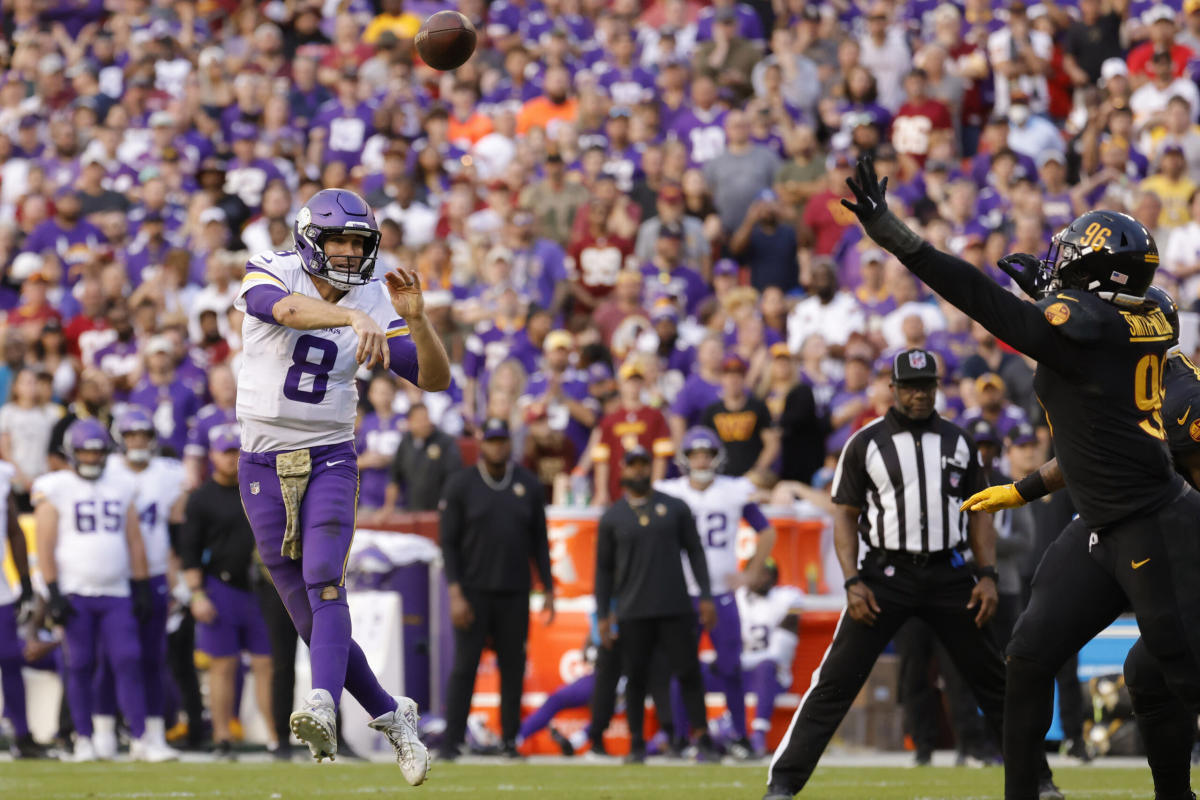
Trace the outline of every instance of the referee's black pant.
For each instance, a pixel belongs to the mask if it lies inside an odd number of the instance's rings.
[[[829,741],[866,680],[875,661],[903,623],[915,616],[930,626],[969,685],[998,741],[1002,730],[1005,674],[1002,657],[990,631],[975,626],[976,610],[967,607],[975,581],[965,565],[951,562],[951,551],[936,553],[925,563],[900,554],[873,551],[866,556],[859,574],[874,594],[881,610],[872,626],[853,620],[844,609],[833,639],[772,760],[767,778],[773,792],[797,793],[805,786]]]
[[[644,707],[654,654],[660,650],[669,669],[679,682],[689,723],[693,731],[706,729],[704,690],[699,664],[695,614],[689,612],[678,616],[625,619],[618,621],[618,638],[624,655],[626,714],[633,749],[644,749]],[[671,716],[669,703],[658,711],[660,716]],[[676,731],[677,736],[687,736],[688,731]]]
[[[463,593],[473,612],[473,622],[466,630],[454,629],[455,649],[454,661],[447,688],[445,746],[450,749],[458,747],[464,739],[478,665],[485,645],[490,645],[496,653],[500,677],[500,710],[502,737],[506,744],[514,742],[519,731],[529,617],[529,593],[481,591],[463,587]]]
[[[1180,498],[1157,513],[1115,525],[1099,535],[1091,533],[1080,518],[1071,523],[1048,548],[1034,576],[1029,605],[1019,619],[1007,651],[1008,684],[1005,738],[1006,800],[1037,798],[1035,777],[1030,766],[1051,719],[1054,675],[1066,660],[1132,605],[1142,635],[1125,662],[1125,677],[1153,776],[1157,800],[1190,799],[1190,757],[1196,714],[1200,712],[1200,495],[1189,488]]]

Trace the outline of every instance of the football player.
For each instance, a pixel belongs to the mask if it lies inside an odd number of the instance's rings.
[[[857,215],[869,236],[900,259],[914,275],[1001,340],[1038,361],[1034,385],[1054,435],[1062,477],[1080,515],[1081,536],[1064,533],[1050,549],[1067,549],[1051,579],[1033,587],[1048,601],[1025,610],[1008,649],[1004,746],[1007,800],[1038,798],[1037,760],[1042,738],[1026,732],[1045,728],[1042,705],[1029,699],[1050,690],[1043,659],[1023,656],[1062,646],[1073,653],[1096,632],[1091,623],[1131,604],[1138,619],[1143,644],[1159,668],[1158,678],[1194,713],[1200,710],[1200,550],[1193,546],[1200,536],[1200,497],[1173,471],[1162,414],[1161,379],[1173,332],[1161,309],[1145,300],[1159,260],[1156,244],[1148,229],[1129,216],[1107,210],[1084,213],[1055,237],[1045,262],[1018,253],[1000,260],[1021,287],[1041,299],[1032,304],[1006,291],[968,263],[933,248],[887,209],[885,190],[868,158],[863,158],[849,184],[856,200],[842,202]],[[1170,743],[1151,736],[1146,742],[1159,797],[1190,796],[1188,770],[1168,778],[1155,765],[1174,761]],[[1052,488],[1039,470],[1013,489],[1024,501],[1039,497]],[[1143,718],[1143,734],[1154,723]]]
[[[750,739],[754,756],[759,757],[766,755],[766,735],[770,730],[776,697],[790,687],[792,680],[792,664],[798,642],[800,591],[794,587],[778,586],[778,568],[773,559],[768,559],[764,568],[745,585],[738,587],[735,592],[742,629],[742,649],[741,664],[745,685],[756,695],[756,709]]]
[[[138,486],[136,504],[148,568],[150,595],[149,614],[138,620],[146,710],[146,741],[153,742],[161,755],[177,757],[177,753],[168,747],[165,737],[164,708],[164,679],[166,672],[166,632],[170,592],[168,581],[168,564],[172,548],[168,525],[178,525],[183,519],[185,473],[179,460],[154,456],[156,433],[153,422],[144,409],[132,405],[117,417],[116,428],[123,454],[106,460],[106,475],[134,483]],[[115,723],[115,681],[108,659],[99,658],[93,685],[94,713],[93,745],[99,758],[115,757],[117,746]]]
[[[746,729],[745,695],[741,665],[742,629],[733,592],[743,579],[739,574],[736,543],[739,524],[744,519],[759,535],[756,550],[745,572],[753,580],[759,574],[775,543],[776,532],[751,498],[757,490],[749,480],[716,474],[724,461],[724,446],[715,431],[703,426],[695,426],[684,434],[677,463],[684,474],[680,477],[661,481],[655,485],[658,490],[684,500],[692,511],[705,553],[717,615],[716,626],[708,633],[717,657],[713,669],[731,716],[736,740],[730,748],[735,756],[748,759],[752,752]],[[684,567],[694,605],[698,605],[699,593],[689,566],[685,560]],[[676,720],[676,731],[688,730],[681,717]],[[682,709],[681,702],[672,704],[675,709]]]
[[[105,474],[105,463],[113,446],[109,435],[96,420],[86,419],[73,423],[65,438],[71,468],[46,474],[34,481],[32,495],[40,568],[49,592],[48,612],[53,623],[63,626],[67,697],[77,736],[74,748],[74,761],[92,761],[98,757],[92,742],[92,678],[101,639],[105,642],[103,656],[112,662],[118,701],[133,738],[130,755],[136,760],[158,761],[173,757],[144,736],[146,713],[138,619],[148,616],[151,604],[145,544],[141,535],[136,503],[137,484],[125,477]]]
[[[298,213],[294,226],[294,251],[260,253],[249,261],[236,307],[245,312],[242,333],[244,348],[235,409],[241,428],[240,492],[262,559],[301,637],[309,644],[314,689],[291,719],[292,729],[318,760],[336,755],[337,706],[343,686],[375,717],[369,725],[389,737],[405,779],[413,786],[425,781],[430,757],[418,737],[416,704],[409,698],[394,698],[381,687],[360,647],[353,641],[344,584],[345,566],[354,530],[358,474],[353,431],[359,394],[354,380],[360,366],[388,368],[426,391],[442,391],[450,384],[449,362],[439,338],[425,316],[419,273],[399,268],[381,280],[372,278],[381,238],[372,210],[356,193],[330,188],[316,193]]]
[[[12,480],[15,475],[15,467],[8,463],[0,461],[0,514],[0,558],[3,558],[5,540],[20,580],[20,595],[15,594],[5,577],[0,576],[0,692],[5,714],[13,728],[15,736],[10,748],[14,758],[34,758],[43,756],[44,752],[29,732],[26,711],[26,696],[22,669],[24,662],[24,643],[17,629],[32,616],[34,605],[34,593],[29,571],[25,536],[17,521],[17,513],[11,493]]]

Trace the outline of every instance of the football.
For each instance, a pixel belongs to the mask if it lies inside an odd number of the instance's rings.
[[[415,45],[423,61],[435,69],[444,71],[453,70],[467,61],[474,52],[477,38],[476,30],[466,16],[456,11],[446,10],[430,16],[421,26],[415,38]]]

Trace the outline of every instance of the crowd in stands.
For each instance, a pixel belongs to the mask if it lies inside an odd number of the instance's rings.
[[[391,376],[362,373],[363,508],[427,507],[436,491],[410,485],[435,434],[468,435],[487,415],[509,418],[521,455],[544,479],[548,501],[605,504],[620,491],[614,466],[635,441],[653,450],[656,477],[671,471],[674,445],[688,426],[706,421],[718,431],[730,454],[726,468],[770,488],[778,480],[821,485],[847,436],[892,402],[881,366],[899,348],[926,346],[943,359],[942,413],[956,419],[986,418],[1002,430],[1039,417],[1028,363],[928,292],[891,256],[873,247],[839,202],[856,159],[869,154],[889,181],[889,198],[928,240],[1005,282],[994,262],[1011,250],[1043,255],[1051,236],[1081,211],[1101,207],[1127,211],[1154,231],[1162,257],[1158,282],[1191,308],[1200,291],[1200,89],[1200,0],[1171,5],[1134,0],[911,2],[516,0],[405,3],[400,0],[12,0],[0,15],[0,304],[5,314],[0,369],[0,457],[17,464],[17,492],[58,462],[64,421],[137,403],[151,412],[163,447],[188,460],[193,484],[205,471],[208,432],[232,420],[242,315],[233,306],[248,253],[289,249],[296,210],[322,186],[357,190],[374,208],[384,234],[377,274],[401,263],[420,269],[429,309],[456,366],[452,390],[430,396]],[[412,40],[425,14],[453,5],[476,24],[480,47],[464,67],[442,74],[421,63]]]

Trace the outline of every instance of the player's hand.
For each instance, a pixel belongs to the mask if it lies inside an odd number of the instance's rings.
[[[993,513],[1003,510],[1023,506],[1026,502],[1012,483],[989,487],[971,496],[960,507],[960,511],[969,511]]]
[[[1030,297],[1036,301],[1041,300],[1044,295],[1045,269],[1042,261],[1035,256],[1024,253],[1011,253],[998,260],[997,265]]]
[[[460,590],[450,591],[450,614],[452,623],[454,627],[460,630],[468,630],[473,623],[474,619],[473,611],[470,604],[462,594]]]
[[[967,605],[967,609],[979,608],[975,618],[975,624],[981,628],[994,616],[998,605],[998,595],[995,581],[989,577],[982,577],[978,581],[972,591],[970,600]]]
[[[148,579],[130,580],[132,605],[134,616],[139,620],[143,621],[149,618],[152,612],[153,603],[151,590]]]
[[[868,156],[859,159],[856,167],[857,178],[847,178],[846,183],[855,196],[857,203],[843,198],[840,203],[854,213],[864,228],[888,211],[885,197],[888,180],[879,181],[873,165],[873,159]]]
[[[358,337],[358,344],[356,352],[356,363],[365,364],[368,369],[372,369],[377,365],[382,365],[386,370],[390,365],[390,355],[385,332],[371,317],[362,312],[356,311],[353,315],[350,325]]]
[[[606,649],[611,650],[617,639],[618,635],[615,629],[615,620],[612,614],[608,616],[598,619],[598,631],[601,641],[602,646]]]
[[[852,619],[869,626],[874,624],[881,609],[871,589],[861,581],[851,586],[847,591],[847,609]]]
[[[546,615],[545,621],[545,625],[549,626],[554,623],[556,617],[555,600],[555,596],[553,592],[547,592],[544,594],[543,611]]]
[[[31,579],[27,575],[21,577],[20,581],[21,585],[21,593],[18,601],[17,620],[18,626],[22,626],[29,622],[33,615],[36,607],[36,598],[34,593]]]
[[[76,613],[69,600],[60,593],[57,582],[50,582],[48,586],[50,598],[47,607],[47,613],[52,622],[58,625],[63,625],[72,616]]]
[[[706,598],[699,601],[698,608],[699,621],[706,631],[711,631],[714,629],[717,622],[717,616],[715,602],[710,598]]]
[[[198,592],[192,595],[190,603],[190,608],[193,618],[198,622],[204,624],[211,624],[217,619],[217,610],[211,600],[206,593]]]
[[[403,268],[398,268],[385,274],[385,279],[393,307],[397,314],[407,321],[418,319],[424,316],[424,301],[420,276],[416,270],[407,270]]]

